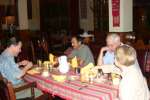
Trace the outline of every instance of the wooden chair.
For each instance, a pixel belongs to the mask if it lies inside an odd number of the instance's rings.
[[[44,60],[48,60],[48,56],[49,52],[48,48],[48,44],[46,40],[42,40],[38,39],[40,40],[37,39],[35,40],[30,41],[31,52],[32,54],[31,53],[32,57],[31,57],[33,62],[36,63],[38,62],[35,62],[39,59]]]
[[[32,55],[32,61],[37,63],[36,60],[35,54],[35,50],[33,42],[31,41],[30,43]]]
[[[46,94],[42,95],[36,98],[35,99],[34,92],[34,87],[36,87],[36,83],[35,82],[31,83],[28,83],[20,86],[16,88],[13,88],[13,86],[11,82],[10,82],[0,74],[0,100],[16,100],[16,96],[15,93],[26,89],[29,88],[31,88],[31,97],[24,98],[22,99],[18,99],[21,100],[50,100],[49,96],[50,97],[48,94]]]
[[[138,40],[137,41],[134,45],[133,43],[134,48],[139,49],[145,49],[145,45],[143,41],[143,40],[140,39]]]

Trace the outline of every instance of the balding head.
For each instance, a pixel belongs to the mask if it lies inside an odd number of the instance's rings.
[[[114,33],[111,33],[107,35],[106,41],[110,41],[114,43],[120,42],[120,36],[118,34]]]
[[[111,33],[107,35],[106,41],[108,48],[109,46],[110,51],[114,52],[117,47],[120,46],[121,42],[120,40],[120,36],[118,34],[114,33]]]

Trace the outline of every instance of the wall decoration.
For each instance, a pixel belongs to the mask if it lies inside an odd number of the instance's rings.
[[[113,21],[112,19],[113,23],[113,27],[119,27],[120,25],[120,0],[112,0],[112,13]]]

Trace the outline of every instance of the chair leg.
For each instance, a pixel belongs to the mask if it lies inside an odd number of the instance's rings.
[[[35,94],[33,86],[31,89],[31,97],[34,99],[35,98]]]

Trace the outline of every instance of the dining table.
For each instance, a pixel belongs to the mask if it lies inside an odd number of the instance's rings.
[[[105,82],[91,82],[93,83],[85,82],[81,82],[80,79],[74,80],[67,80],[67,79],[63,82],[59,82],[54,80],[52,76],[52,73],[48,74],[50,75],[46,77],[44,76],[40,73],[28,73],[24,76],[24,80],[28,82],[36,82],[37,86],[37,88],[45,92],[47,92],[51,94],[53,96],[58,96],[66,100],[116,100],[116,99],[118,96],[118,91],[119,93],[118,87],[117,85],[113,85],[112,83],[107,81]],[[67,74],[68,76],[71,74]],[[78,76],[80,76],[79,74]]]

